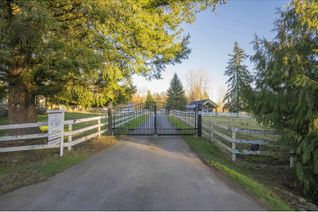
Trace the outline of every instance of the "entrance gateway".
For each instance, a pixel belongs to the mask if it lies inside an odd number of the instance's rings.
[[[145,103],[130,105],[116,107],[112,113],[112,131],[114,135],[192,135],[197,134],[200,136],[201,132],[198,131],[198,127],[201,128],[201,114],[198,109],[187,111],[183,108],[179,106],[168,106],[164,103]]]

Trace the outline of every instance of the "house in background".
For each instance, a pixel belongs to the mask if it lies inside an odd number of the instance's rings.
[[[198,107],[199,104],[203,105],[202,106],[202,111],[205,112],[216,112],[217,106],[218,108],[217,104],[212,101],[213,100],[208,99],[204,99],[202,100],[197,100],[192,102],[187,105],[186,106],[187,110],[190,111],[195,111]]]

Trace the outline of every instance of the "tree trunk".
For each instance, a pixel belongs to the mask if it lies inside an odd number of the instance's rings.
[[[35,96],[28,91],[29,90],[25,84],[21,82],[17,82],[9,87],[8,102],[8,118],[9,124],[29,123],[33,123],[37,122],[36,110],[35,103]],[[33,128],[14,130],[9,130],[11,131],[6,133],[12,135],[18,134],[21,135],[23,134],[36,133],[40,132],[38,126],[37,128]]]

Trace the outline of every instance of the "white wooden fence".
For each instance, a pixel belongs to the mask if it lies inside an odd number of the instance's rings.
[[[236,161],[236,155],[240,154],[243,155],[269,155],[270,153],[266,151],[246,149],[238,149],[236,144],[242,144],[257,145],[261,146],[268,145],[270,141],[265,139],[243,139],[237,138],[237,133],[242,133],[250,135],[277,135],[275,131],[269,130],[253,130],[249,129],[233,128],[215,123],[211,121],[203,121],[202,128],[202,132],[204,136],[208,138],[211,142],[215,143],[226,150],[232,154],[232,161]],[[230,136],[226,134],[227,131],[230,132]]]
[[[101,135],[107,131],[101,127],[106,125],[100,121],[107,118],[106,116],[98,116],[96,117],[85,118],[73,120],[68,120],[64,121],[64,125],[66,129],[66,132],[64,132],[64,136],[63,143],[63,147],[67,147],[70,151],[72,146],[76,145],[82,142]],[[0,152],[9,152],[31,150],[38,149],[59,148],[61,144],[57,143],[52,145],[46,144],[42,144],[26,145],[10,147],[1,147]],[[31,134],[22,135],[6,136],[0,136],[0,142],[17,141],[22,141],[44,139],[48,140],[48,134],[46,131],[45,133]],[[7,125],[0,125],[0,130],[14,130],[31,128],[38,127],[48,127],[48,122],[40,122],[36,123],[19,124]],[[82,123],[88,123],[93,125],[73,130],[73,125]],[[84,136],[74,139],[72,137],[83,134]],[[86,134],[84,133],[96,129],[96,132]],[[91,123],[95,121],[98,123]]]
[[[203,136],[207,137],[209,140],[222,148],[226,151],[232,154],[232,161],[235,162],[236,160],[236,155],[240,154],[243,155],[267,155],[271,154],[267,151],[246,149],[238,149],[236,144],[259,145],[261,150],[261,146],[268,145],[270,141],[265,139],[242,139],[237,137],[237,133],[243,133],[249,135],[269,135],[278,136],[277,132],[270,130],[253,130],[249,129],[233,128],[226,126],[218,124],[210,120],[204,120],[203,118],[202,125],[202,132]],[[184,113],[192,113],[194,112],[174,111],[170,114],[178,118],[191,126],[194,126],[194,123],[186,119],[187,115]]]
[[[106,115],[104,116],[97,116],[93,117],[70,120],[62,120],[64,128],[63,137],[60,142],[50,144],[50,142],[47,142],[49,135],[48,130],[42,133],[32,134],[19,135],[7,136],[0,136],[0,153],[9,152],[32,150],[39,149],[60,148],[61,150],[60,154],[62,157],[64,148],[68,148],[68,150],[71,150],[73,146],[81,143],[88,140],[99,136],[107,131],[108,120],[108,116]],[[39,122],[37,123],[16,124],[6,125],[0,125],[0,130],[14,130],[18,131],[20,129],[37,128],[41,127],[48,128],[50,127],[48,122]],[[136,113],[131,113],[128,117],[128,114],[119,119],[114,121],[117,127],[122,125],[136,118],[145,113],[145,111],[140,111],[136,117]],[[16,146],[11,146],[10,144],[16,141],[23,141],[27,142],[34,143],[34,140],[44,139],[40,144],[23,145],[16,143],[13,144]],[[5,143],[4,142],[10,146],[1,147],[1,143]]]
[[[235,113],[227,112],[202,112],[202,115],[205,116],[209,116],[218,117],[218,116],[222,117],[226,117],[241,118],[249,118],[253,117],[249,114],[244,112]]]

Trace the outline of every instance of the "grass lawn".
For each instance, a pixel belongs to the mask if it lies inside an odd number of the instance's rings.
[[[65,120],[79,119],[84,118],[92,117],[97,116],[101,116],[106,114],[104,113],[98,113],[80,112],[65,112]],[[37,121],[40,122],[44,122],[48,120],[48,116],[47,114],[45,115],[38,115],[37,117]],[[8,124],[8,120],[7,117],[0,117],[0,125],[3,125]]]
[[[183,121],[176,117],[172,115],[169,115],[168,117],[168,121],[176,128],[191,128],[190,126]]]
[[[289,152],[289,144],[287,140],[280,139],[281,135],[274,135],[252,134],[240,132],[235,134],[238,139],[257,140],[265,140],[269,141],[269,144],[260,146],[261,150],[270,152],[270,156],[244,156],[240,157],[251,162],[266,163],[273,163],[282,165],[283,164],[288,165],[289,161],[289,157],[287,153]],[[263,127],[258,124],[255,120],[251,118],[227,117],[203,117],[203,130],[210,132],[209,125],[207,121],[212,121],[212,122],[230,127],[246,129],[257,130],[268,130],[268,128]],[[215,130],[230,137],[232,136],[231,131],[215,127]],[[236,144],[237,149],[250,149],[250,144]],[[230,147],[231,144],[227,142],[223,142]]]
[[[293,209],[274,192],[270,189],[274,184],[268,184],[270,179],[275,178],[279,178],[276,172],[272,172],[271,170],[267,170],[267,173],[255,173],[255,169],[249,169],[254,166],[250,165],[249,167],[245,166],[241,166],[235,162],[235,164],[231,162],[230,158],[225,155],[218,147],[213,144],[202,138],[195,137],[191,136],[184,136],[184,139],[201,158],[209,165],[215,168],[221,172],[228,176],[234,181],[238,183],[252,195],[267,205],[269,209],[274,210],[291,210]],[[267,178],[267,177],[271,177],[267,180],[267,183],[261,181]],[[259,178],[262,174],[263,178]],[[279,174],[284,175],[284,172]]]
[[[292,210],[292,206],[287,203],[295,201],[296,197],[290,194],[289,188],[286,187],[286,184],[295,182],[292,172],[287,166],[278,166],[279,163],[273,158],[262,156],[248,156],[242,157],[235,163],[231,162],[231,154],[225,154],[219,147],[205,139],[192,136],[183,136],[184,139],[201,158],[208,164],[228,176],[234,181],[238,183],[252,195],[254,196],[266,205],[269,209],[276,210]],[[246,126],[250,126],[253,125],[252,129],[263,129],[257,125],[257,123],[252,120],[243,119],[244,121],[249,123],[244,125],[245,127],[240,127],[239,125],[243,118],[234,118],[236,122],[233,123],[232,118],[222,117],[215,117],[219,120],[218,124],[229,125],[233,127],[247,128]],[[190,127],[185,123],[177,118],[172,116],[168,118],[170,123],[177,127]]]
[[[138,128],[149,119],[149,115],[147,114],[139,116],[134,119],[133,119],[130,121],[118,127],[120,129],[134,129]]]
[[[212,116],[203,116],[203,121],[207,121],[210,120],[218,124],[219,124],[235,128],[253,129],[258,130],[266,130],[269,128],[264,127],[259,124],[258,124],[256,120],[252,118],[248,118],[232,117],[213,116]]]
[[[39,150],[5,153],[0,153],[0,194],[16,189],[20,187],[40,182],[45,180],[49,177],[70,167],[88,158],[88,157],[109,147],[115,143],[115,138],[108,136],[103,136],[98,140],[96,139],[84,142],[83,143],[73,147],[73,151],[65,151],[65,155],[63,157],[59,157],[59,149],[53,149]]]

